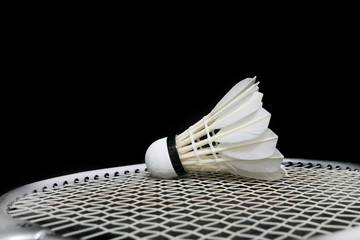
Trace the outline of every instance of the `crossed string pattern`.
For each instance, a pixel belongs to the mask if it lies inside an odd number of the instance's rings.
[[[141,173],[113,177],[57,187],[29,195],[15,202],[9,209],[9,214],[13,217],[39,224],[52,230],[62,236],[83,239],[222,239],[304,239],[321,234],[328,234],[360,225],[360,173],[354,171],[307,168],[286,166],[289,176],[275,181],[264,181],[244,178],[228,174],[194,172],[178,179],[161,179],[153,177],[148,173]]]

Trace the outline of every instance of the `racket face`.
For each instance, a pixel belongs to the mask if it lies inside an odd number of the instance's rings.
[[[177,179],[161,179],[153,177],[145,169],[145,165],[136,165],[119,168],[95,171],[54,179],[55,183],[51,186],[51,180],[26,186],[2,197],[0,203],[3,211],[0,220],[4,227],[3,233],[5,237],[28,234],[30,236],[42,234],[50,239],[231,239],[305,239],[324,235],[329,239],[334,232],[358,228],[360,224],[360,174],[355,164],[346,169],[346,164],[339,165],[327,164],[306,160],[288,160],[285,166],[290,176],[274,181],[266,181],[244,178],[230,174],[193,172]],[[24,195],[24,191],[31,192]],[[47,188],[41,188],[45,184]]]

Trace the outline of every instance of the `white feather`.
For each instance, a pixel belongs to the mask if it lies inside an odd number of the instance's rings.
[[[228,104],[237,99],[235,98],[245,92],[248,88],[252,87],[256,79],[256,77],[253,78],[247,78],[241,81],[237,84],[221,99],[210,113],[209,115],[211,115],[215,113],[220,109],[224,110]]]
[[[250,172],[239,169],[235,171],[228,170],[230,172],[236,175],[240,175],[245,177],[263,180],[267,180],[271,181],[280,179],[287,175],[287,173],[285,169],[281,166],[277,171],[273,173],[263,172]]]
[[[212,128],[217,128],[217,129],[225,127],[235,122],[240,120],[245,117],[262,107],[262,100],[263,94],[259,92],[256,91],[245,97],[241,99],[234,104],[224,112],[223,112],[221,116],[216,119],[212,125]]]
[[[269,129],[268,128],[265,132],[256,138],[248,142],[243,142],[238,144],[228,143],[220,143],[218,147],[220,147],[218,151],[227,156],[238,159],[249,160],[262,159],[267,158],[273,155],[277,142],[278,138],[276,134]]]
[[[273,155],[268,158],[257,160],[247,160],[233,159],[233,161],[227,161],[223,163],[233,171],[240,170],[249,171],[247,172],[273,173],[277,171],[278,171],[283,159],[283,156],[276,148],[273,154]]]
[[[287,173],[283,169],[281,164],[283,156],[276,148],[274,154],[270,157],[265,159],[255,160],[242,160],[230,158],[226,156],[220,155],[217,163],[210,159],[203,160],[207,162],[206,164],[198,164],[196,163],[185,165],[188,171],[216,171],[229,172],[238,175],[260,179],[273,180],[283,177]]]
[[[235,143],[250,140],[255,138],[264,132],[268,127],[270,120],[271,114],[263,108],[256,111],[248,116],[236,122],[221,129],[217,134],[215,139],[219,142],[224,143]]]

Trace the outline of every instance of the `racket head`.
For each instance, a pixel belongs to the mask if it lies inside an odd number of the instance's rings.
[[[304,236],[331,239],[340,234],[348,239],[360,235],[360,218],[354,215],[360,215],[360,183],[359,164],[348,162],[325,161],[301,159],[285,159],[283,163],[289,171],[290,177],[279,181],[269,181],[253,180],[220,173],[191,173],[187,176],[175,179],[158,179],[151,176],[147,171],[145,164],[141,164],[76,173],[37,182],[12,190],[0,198],[0,235],[4,240],[16,236],[21,239],[144,239],[153,237],[168,238],[176,237],[190,239],[208,239],[233,238],[237,236],[252,237],[261,235],[265,239],[290,239],[302,236],[301,230],[314,228],[318,229],[314,234],[303,232]],[[38,220],[44,217],[43,213],[50,210],[43,209],[38,212],[41,216],[35,217],[21,211],[37,201],[26,203],[27,196],[44,197],[49,193],[57,195],[56,191],[74,188],[78,192],[92,184],[96,185],[91,188],[90,193],[103,188],[102,194],[109,194],[109,191],[114,191],[114,196],[118,196],[115,207],[112,212],[116,215],[107,218],[129,226],[118,231],[109,229],[110,234],[103,234],[85,229],[83,234],[69,233],[50,220],[44,221]],[[316,204],[316,199],[330,208],[328,212],[340,216],[338,223],[343,224],[348,217],[347,226],[333,226],[336,221],[330,221],[330,215],[317,216],[310,204]],[[345,181],[351,181],[353,185],[348,192],[349,196],[345,197],[343,203],[326,205],[326,198],[332,200],[329,196],[336,198],[336,191],[340,191],[341,186],[346,187]],[[127,212],[124,216],[130,220],[120,221],[115,210]],[[311,194],[311,187],[316,188],[310,202],[306,204],[306,194]],[[342,214],[338,213],[340,205],[347,209],[346,204],[352,205]],[[305,206],[310,209],[303,217],[300,209]],[[299,197],[304,199],[301,206],[296,206]],[[55,216],[57,222],[61,222],[63,216]],[[76,227],[69,227],[70,231],[77,232]],[[321,190],[328,191],[330,195],[322,194]],[[109,223],[114,228],[120,229],[118,225]],[[330,225],[319,229],[319,224]],[[194,231],[194,235],[187,235],[186,232]],[[293,226],[288,222],[293,217]],[[104,206],[110,203],[106,198]],[[85,207],[92,207],[89,201]],[[127,191],[130,197],[124,197]],[[101,225],[99,221],[92,225]],[[154,226],[150,226],[151,219]],[[319,208],[318,211],[326,211]],[[145,229],[142,233],[141,228]]]

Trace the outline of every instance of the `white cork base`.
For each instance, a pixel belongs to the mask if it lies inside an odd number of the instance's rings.
[[[152,143],[147,150],[145,157],[145,162],[147,166],[147,167],[151,174],[157,177],[164,178],[173,178],[178,176],[174,169],[170,159],[168,150],[167,141],[167,137],[158,140]]]

